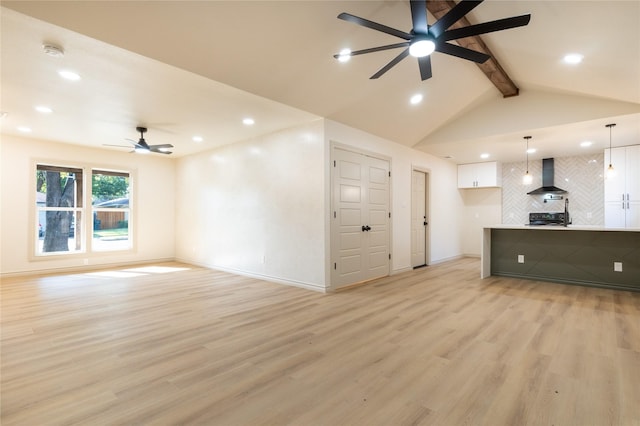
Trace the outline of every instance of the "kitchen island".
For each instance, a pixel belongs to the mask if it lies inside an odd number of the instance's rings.
[[[484,228],[481,259],[481,277],[485,278],[494,275],[618,289],[640,291],[640,229],[626,229],[589,226],[555,226],[497,225]]]

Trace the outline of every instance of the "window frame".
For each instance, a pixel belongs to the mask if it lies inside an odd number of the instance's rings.
[[[91,236],[88,240],[90,251],[94,253],[120,253],[132,250],[135,241],[133,233],[133,220],[134,216],[132,210],[132,196],[133,190],[132,185],[133,181],[131,173],[126,171],[102,168],[103,167],[92,167],[90,176],[91,180],[91,192],[86,202],[90,202],[89,208],[90,210],[90,228]],[[95,247],[95,241],[93,237],[93,231],[95,228],[95,223],[96,213],[102,211],[112,212],[115,211],[122,211],[127,218],[128,226],[128,232],[127,239],[128,243],[127,248],[120,249],[106,248],[99,248]],[[96,208],[93,204],[93,180],[94,174],[125,177],[129,180],[128,187],[128,208]]]
[[[27,227],[29,236],[28,257],[30,261],[50,261],[56,259],[67,259],[83,257],[86,265],[90,257],[121,256],[125,254],[132,254],[137,252],[136,223],[136,207],[134,194],[137,181],[137,170],[133,168],[101,164],[88,163],[81,165],[77,162],[71,163],[67,161],[57,161],[49,159],[32,158],[31,164],[30,191],[29,223]],[[76,223],[75,234],[80,233],[82,239],[81,250],[44,253],[39,251],[39,209],[37,205],[36,183],[38,167],[44,167],[54,170],[66,171],[73,170],[81,170],[83,179],[81,187],[82,199],[82,207],[74,207],[75,211],[82,214],[80,228]],[[128,248],[109,250],[100,249],[96,250],[93,246],[93,222],[92,183],[94,171],[124,175],[128,174],[129,182],[129,191]]]

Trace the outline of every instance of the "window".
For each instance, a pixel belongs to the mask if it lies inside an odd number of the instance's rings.
[[[37,240],[36,249],[36,254],[65,253],[84,251],[81,235],[83,212],[83,169],[59,167],[44,165],[37,165],[36,172],[36,206],[38,223],[36,236]]]
[[[36,164],[36,214],[35,255],[44,256],[79,253],[90,251],[99,251],[128,250],[132,248],[132,241],[130,229],[130,176],[128,172],[101,170],[93,169],[90,174],[91,186],[87,188],[83,179],[84,169],[78,168]],[[86,208],[89,195],[91,197],[90,212]],[[87,216],[93,218],[88,223],[84,220]]]
[[[129,173],[99,170],[92,170],[92,197],[93,229],[92,250],[125,250],[131,248],[131,244],[129,228],[129,217],[130,213],[129,202]]]

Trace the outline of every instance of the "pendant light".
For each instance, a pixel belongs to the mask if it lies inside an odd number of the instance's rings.
[[[611,137],[612,131],[612,127],[616,126],[615,122],[610,124],[608,124],[604,127],[608,127],[610,131],[610,138],[609,159],[610,161],[606,173],[607,178],[612,178],[616,176],[616,171],[612,165],[612,135]]]
[[[529,139],[531,139],[531,136],[525,136],[524,138],[526,141],[526,172],[523,177],[523,184],[526,185],[530,185],[532,182],[532,177],[530,173],[529,175],[528,164],[529,144]]]

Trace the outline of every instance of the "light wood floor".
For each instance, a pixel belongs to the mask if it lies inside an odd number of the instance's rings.
[[[627,292],[495,277],[480,281],[478,259],[465,259],[386,278],[346,291],[327,295],[186,265],[166,264],[162,266],[191,268],[183,271],[122,271],[111,277],[98,274],[77,274],[7,279],[2,281],[1,425],[99,424],[324,425],[640,425],[640,293]]]

